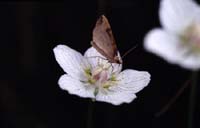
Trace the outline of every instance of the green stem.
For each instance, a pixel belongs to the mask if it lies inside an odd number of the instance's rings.
[[[95,108],[94,104],[95,106],[95,102],[91,101],[89,101],[88,108],[87,121],[87,128],[94,128],[93,125],[93,121],[94,111],[94,106]]]
[[[198,78],[198,74],[197,72],[193,72],[192,75],[192,81],[190,93],[189,103],[188,118],[188,128],[194,128],[194,116],[195,106],[196,102],[195,104],[196,100],[196,90]]]

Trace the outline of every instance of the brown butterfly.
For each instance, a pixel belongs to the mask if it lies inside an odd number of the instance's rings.
[[[121,57],[118,56],[118,51],[113,34],[112,33],[111,27],[109,23],[107,18],[103,15],[101,15],[98,19],[95,26],[93,30],[93,41],[91,43],[92,46],[101,54],[107,58],[110,63],[113,63],[122,64],[122,63]]]

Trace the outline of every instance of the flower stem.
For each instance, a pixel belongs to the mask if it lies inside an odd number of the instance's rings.
[[[170,99],[170,100],[160,111],[155,114],[156,117],[159,117],[169,110],[169,109],[177,100],[180,96],[185,90],[188,86],[189,85],[190,85],[191,80],[191,76],[183,85],[177,92],[174,97]]]
[[[85,128],[94,128],[93,125],[93,120],[94,112],[95,102],[91,100],[90,100],[88,104],[88,108],[87,119],[87,127]]]
[[[193,72],[192,75],[192,81],[190,93],[189,103],[188,118],[188,128],[193,128],[194,126],[194,116],[195,106],[196,102],[195,104],[196,100],[196,90],[198,78],[198,72]]]

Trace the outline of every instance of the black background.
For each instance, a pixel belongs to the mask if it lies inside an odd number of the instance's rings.
[[[111,25],[117,44],[119,51],[123,54],[129,49],[137,44],[140,44],[135,50],[124,58],[123,70],[127,68],[148,71],[151,75],[151,82],[147,87],[137,94],[138,98],[131,103],[117,106],[101,102],[95,102],[94,127],[98,128],[187,128],[187,117],[189,94],[189,86],[167,112],[157,118],[155,114],[174,96],[178,90],[189,77],[191,74],[190,70],[183,69],[175,65],[170,65],[162,59],[145,51],[143,47],[143,38],[148,31],[155,27],[160,27],[158,16],[159,0],[109,0],[105,2],[94,0],[73,0],[63,2],[41,2],[37,1],[29,2],[0,2],[0,9],[0,83],[0,108],[2,111],[0,115],[1,119],[1,128],[86,128],[87,110],[89,99],[84,99],[70,94],[60,89],[57,83],[58,79],[64,72],[59,66],[56,61],[52,49],[59,44],[65,44],[78,51],[84,53],[90,46],[90,42],[92,38],[92,30],[99,14],[105,13]],[[198,94],[197,95],[197,102],[195,110],[195,127],[200,128],[199,124],[200,116]]]

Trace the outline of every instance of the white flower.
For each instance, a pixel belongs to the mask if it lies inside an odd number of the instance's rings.
[[[128,69],[120,73],[122,66],[117,64],[112,64],[113,66],[105,60],[103,56],[101,55],[92,47],[87,50],[83,56],[78,52],[64,45],[57,45],[53,50],[57,61],[62,68],[67,74],[62,75],[59,80],[58,83],[61,88],[68,91],[71,94],[77,95],[81,97],[90,98],[94,99],[97,101],[102,101],[110,103],[114,105],[119,105],[123,103],[129,103],[136,98],[135,94],[141,90],[146,86],[147,86],[150,80],[150,74],[147,72]]]
[[[159,12],[160,21],[163,28],[158,28],[154,29],[148,33],[144,40],[144,46],[148,51],[153,53],[163,58],[170,63],[179,65],[180,66],[187,69],[196,70],[200,69],[200,6],[192,0],[161,0]]]

